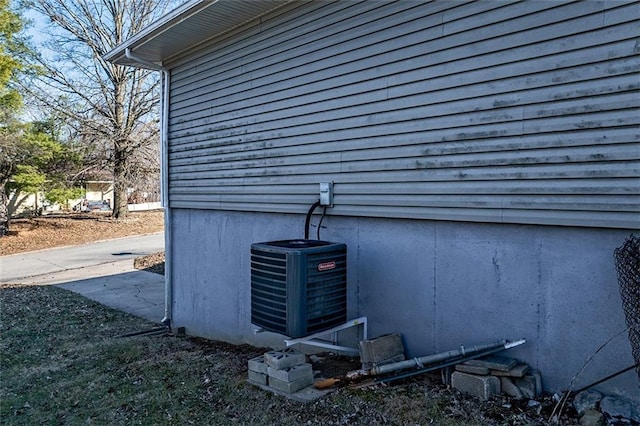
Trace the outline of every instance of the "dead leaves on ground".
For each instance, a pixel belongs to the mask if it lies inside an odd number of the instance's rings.
[[[0,238],[0,256],[56,247],[89,243],[109,239],[159,232],[163,230],[163,212],[159,210],[144,212],[132,212],[126,219],[116,220],[103,213],[81,213],[44,216],[35,218],[19,219],[12,220],[10,226],[11,234]]]

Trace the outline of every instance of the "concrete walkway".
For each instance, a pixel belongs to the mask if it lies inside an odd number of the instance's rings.
[[[47,285],[55,285],[80,294],[90,299],[122,311],[159,323],[164,316],[164,276],[134,269],[133,264],[134,257],[147,255],[165,249],[162,234],[148,236],[125,238],[78,246],[45,250],[0,257],[0,284]]]
[[[164,316],[164,276],[149,272],[134,269],[132,260],[104,264],[92,271],[92,275],[101,274],[92,278],[65,280],[57,285],[62,288],[66,289],[113,308],[159,323]]]
[[[72,246],[48,249],[5,256],[0,256],[0,283],[13,282],[26,278],[78,269],[89,268],[87,272],[96,265],[105,264],[147,255],[164,250],[164,238],[163,233],[155,233],[146,235],[114,239]]]

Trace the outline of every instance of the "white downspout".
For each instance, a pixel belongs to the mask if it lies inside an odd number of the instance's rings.
[[[164,211],[164,230],[165,252],[165,313],[161,323],[171,329],[172,300],[172,256],[171,231],[172,223],[168,192],[169,185],[168,162],[169,149],[168,144],[168,132],[170,73],[168,69],[155,63],[137,57],[132,54],[129,48],[125,48],[125,56],[134,61],[151,69],[161,71],[162,75],[163,88],[161,100],[161,125],[160,129],[161,149],[160,153],[161,159],[161,201]]]

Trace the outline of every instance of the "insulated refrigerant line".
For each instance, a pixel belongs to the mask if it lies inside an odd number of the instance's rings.
[[[314,203],[313,203],[307,213],[305,221],[305,240],[309,240],[309,232],[311,217],[315,209],[319,206],[320,206],[320,200],[318,200]]]

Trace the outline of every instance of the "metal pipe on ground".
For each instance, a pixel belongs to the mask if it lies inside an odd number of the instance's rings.
[[[455,358],[460,356],[471,355],[493,349],[502,348],[507,344],[507,340],[502,340],[502,341],[490,344],[480,345],[476,345],[469,348],[462,346],[458,349],[411,359],[374,367],[370,371],[370,375],[382,375],[397,371],[415,367],[419,368],[423,368],[428,365],[444,361],[448,359]]]
[[[501,340],[501,341],[489,344],[473,346],[469,348],[462,347],[458,349],[398,362],[375,367],[368,370],[358,370],[347,373],[344,377],[336,377],[323,380],[316,383],[315,387],[320,389],[327,388],[346,382],[355,382],[369,377],[378,376],[418,367],[411,375],[419,374],[473,359],[479,358],[489,354],[508,349],[524,344],[526,340],[522,339],[515,341]]]

